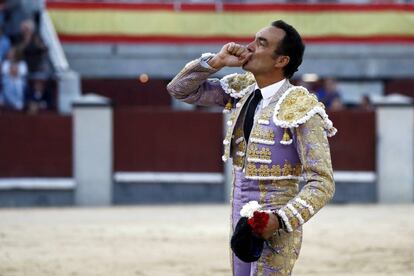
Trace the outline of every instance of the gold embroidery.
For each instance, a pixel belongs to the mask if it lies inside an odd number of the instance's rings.
[[[264,176],[270,176],[270,171],[268,166],[264,165],[260,165],[260,166],[257,170],[258,174]]]
[[[224,153],[223,157],[228,158],[230,155],[230,147],[226,146],[225,147]]]
[[[237,143],[236,141],[243,137],[243,131],[241,127],[239,127],[235,129],[234,133],[234,137],[235,137],[233,140],[234,144],[233,145],[234,149],[233,160],[233,164],[241,169],[244,165],[245,156],[240,156],[234,153],[238,152],[242,152],[245,153],[246,151],[246,143],[243,139],[242,141]]]
[[[241,155],[234,154],[233,161],[234,165],[240,168],[242,168],[244,166],[244,162],[245,158],[244,156],[239,156]],[[246,149],[246,145],[245,141],[240,142],[242,143],[236,145],[236,148],[234,152],[242,152],[244,153]]]
[[[236,116],[237,116],[236,112],[232,112],[230,116],[230,119],[228,120],[235,121],[236,120]]]
[[[237,151],[245,152],[246,150],[246,143],[247,142],[243,141],[242,142],[238,144]]]
[[[278,206],[281,207],[285,205],[293,198],[297,195],[298,189],[298,180],[284,179],[286,180],[274,180],[270,181],[268,188],[268,192],[270,190],[269,202],[271,202],[274,206]]]
[[[274,141],[275,136],[273,131],[272,129],[258,126],[252,130],[251,138],[256,138],[265,140]]]
[[[279,252],[276,254],[272,253],[265,249],[261,257],[258,262],[258,271],[259,269],[259,263],[263,267],[259,270],[266,275],[285,276],[290,274],[297,259],[300,251],[302,239],[302,230],[297,230],[291,233],[286,233],[282,232],[281,234],[273,236],[270,241],[271,246]]]
[[[240,127],[238,128],[234,131],[234,133],[235,141],[240,138],[243,137],[244,137],[243,129]]]
[[[266,200],[266,196],[267,192],[266,184],[267,182],[263,180],[260,180],[259,183],[260,196],[259,201],[260,204],[264,204]]]
[[[278,111],[277,118],[280,120],[288,122],[293,122],[298,120],[304,117],[310,110],[319,105],[320,107],[324,108],[323,104],[319,103],[315,95],[310,93],[304,88],[298,87],[289,93],[283,101],[280,106],[279,113]]]
[[[224,148],[223,161],[226,161],[230,156],[230,142],[225,144],[224,143]],[[226,135],[225,140],[230,141],[231,139],[231,131],[229,127],[227,130],[227,131]]]
[[[249,176],[256,176],[267,177],[272,176],[276,177],[281,176],[300,176],[300,173],[302,169],[301,164],[296,164],[298,165],[293,166],[287,161],[285,161],[285,163],[282,168],[278,165],[273,165],[270,167],[269,165],[261,164],[258,168],[255,163],[248,162],[246,169],[246,175]]]
[[[247,87],[255,83],[255,79],[252,73],[247,72],[249,73],[242,74],[238,74],[233,77],[230,77],[228,80],[228,84],[229,88],[230,88],[236,91],[236,92],[240,92],[241,91]]]
[[[297,218],[289,208],[283,208],[284,212],[285,211],[287,218],[288,216],[289,222],[291,225],[292,229],[296,229],[300,226],[299,221]]]
[[[302,165],[298,165],[294,167],[294,171],[293,174],[296,175],[301,175],[302,173]]]
[[[242,168],[244,163],[244,157],[238,156],[234,156],[233,159],[233,165],[239,168]]]
[[[230,111],[233,107],[233,100],[231,97],[226,104],[225,106],[225,110],[226,110]]]
[[[305,221],[309,220],[312,215],[311,214],[308,208],[306,208],[297,202],[295,200],[292,205],[298,210],[304,220]]]
[[[270,254],[265,257],[265,262],[267,267],[272,269],[273,270],[283,270],[284,263],[285,263],[283,258],[275,258],[273,254]]]
[[[259,260],[257,263],[257,276],[262,276],[264,272],[264,266],[263,262]]]
[[[298,187],[297,181],[287,180],[272,180],[270,184],[272,187],[277,188],[295,189],[297,190],[295,191],[293,191],[293,195],[296,195]],[[302,166],[295,166],[295,168],[299,168]]]
[[[287,176],[291,174],[292,172],[292,167],[286,160],[282,170],[282,174],[283,176]]]
[[[288,143],[291,139],[291,137],[290,136],[287,128],[284,128],[284,133],[282,139],[283,142]]]
[[[269,106],[263,109],[260,114],[259,117],[260,120],[270,120],[272,116],[273,112],[273,105],[271,106]]]
[[[229,119],[232,123],[231,125],[227,125],[225,140],[229,141],[233,140],[232,138],[233,128],[235,127],[233,127],[236,122],[237,112],[232,112]],[[228,159],[230,156],[230,147],[231,147],[230,143],[224,145],[224,158],[223,161],[225,161],[224,159]]]
[[[317,213],[319,209],[326,205],[333,195],[335,190],[329,146],[328,140],[322,128],[323,122],[322,118],[319,116],[314,116],[301,127],[296,130],[296,134],[298,146],[298,151],[300,159],[303,165],[304,175],[307,180],[307,184],[301,190],[299,195],[301,199],[307,202],[313,209],[313,213]],[[304,208],[301,212],[302,217],[306,221],[312,216],[308,208]]]
[[[235,151],[244,152],[246,151],[246,143],[243,139],[241,142],[237,143],[236,142],[240,137],[244,137],[242,136],[240,136],[241,131],[240,127],[239,129],[237,129],[235,133],[235,137],[234,140],[235,144],[233,145],[235,149]]]
[[[266,160],[271,160],[271,153],[270,148],[266,147],[263,147],[259,150],[257,145],[252,143],[252,144],[249,145],[247,153],[248,157],[251,158]]]

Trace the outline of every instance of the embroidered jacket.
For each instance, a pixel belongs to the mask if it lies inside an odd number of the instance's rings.
[[[250,73],[229,75],[220,80],[207,78],[217,71],[201,66],[199,59],[186,64],[184,69],[168,84],[167,89],[171,95],[188,103],[203,105],[219,105],[231,112],[227,125],[227,132],[223,142],[224,148],[223,162],[232,157],[235,170],[243,170],[246,178],[261,181],[267,180],[272,181],[293,180],[297,183],[302,176],[307,183],[299,192],[278,206],[272,206],[283,220],[287,231],[291,232],[307,221],[332,198],[334,191],[333,173],[327,137],[335,135],[336,131],[326,113],[323,104],[319,103],[314,95],[310,94],[305,88],[291,85],[287,80],[272,99],[269,105],[256,113],[254,122],[248,144],[245,140],[243,130],[245,111],[255,86],[255,80]]]

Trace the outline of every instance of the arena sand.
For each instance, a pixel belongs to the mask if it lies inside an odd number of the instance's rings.
[[[228,238],[230,208],[226,205],[181,205],[179,206],[155,206],[92,208],[0,209],[0,276],[26,275],[31,276],[63,275],[74,276],[83,275],[87,276],[160,275],[198,275],[230,275]],[[294,276],[326,275],[333,276],[414,275],[414,205],[330,205],[319,213],[306,224],[301,256],[294,271]]]

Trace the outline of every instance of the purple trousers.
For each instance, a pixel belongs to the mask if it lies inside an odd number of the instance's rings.
[[[232,266],[233,276],[268,276],[272,275],[279,276],[291,275],[294,264],[299,255],[302,239],[302,228],[297,228],[293,232],[289,233],[282,230],[277,231],[273,237],[269,240],[269,244],[274,250],[265,245],[261,258],[256,262],[250,263],[245,263],[232,254]],[[298,193],[298,180],[268,180],[262,181],[245,179],[243,171],[235,171],[234,176],[232,203],[232,228],[233,231],[240,217],[240,211],[244,204],[253,200],[258,201],[265,209],[276,210],[285,204]]]

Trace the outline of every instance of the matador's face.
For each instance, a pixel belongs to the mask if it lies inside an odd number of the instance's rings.
[[[285,31],[276,27],[270,26],[264,28],[257,33],[253,41],[247,45],[247,49],[253,54],[243,66],[244,70],[252,72],[255,76],[260,75],[274,74],[275,71],[280,70],[285,66],[282,59],[287,57],[283,56],[275,55],[275,51],[277,48],[280,42],[285,36]]]

